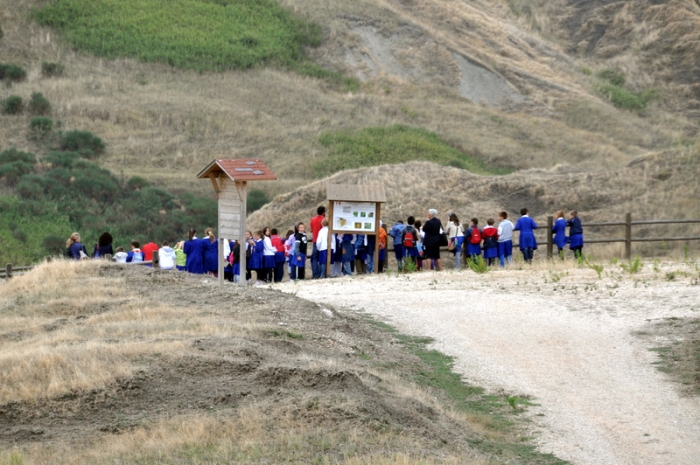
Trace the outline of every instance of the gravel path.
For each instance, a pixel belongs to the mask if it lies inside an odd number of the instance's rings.
[[[538,406],[528,409],[536,424],[536,436],[540,449],[577,464],[700,464],[700,399],[683,397],[673,382],[651,365],[658,357],[650,348],[665,341],[635,336],[632,332],[651,329],[650,321],[671,317],[700,317],[700,286],[692,285],[688,277],[670,283],[663,280],[664,272],[630,276],[608,271],[609,276],[599,281],[593,271],[573,269],[554,273],[547,271],[501,271],[480,275],[469,272],[418,273],[409,276],[342,278],[282,285],[282,290],[316,302],[370,313],[407,333],[434,337],[436,349],[456,357],[455,368],[471,383],[485,387],[493,392],[530,396]]]

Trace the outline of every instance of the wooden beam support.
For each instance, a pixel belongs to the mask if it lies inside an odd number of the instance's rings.
[[[216,179],[217,177],[214,173],[210,173],[209,176],[210,179],[216,195],[217,200],[219,199],[219,195],[221,190],[219,185]]]

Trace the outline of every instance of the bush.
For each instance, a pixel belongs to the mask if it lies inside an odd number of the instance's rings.
[[[608,69],[598,72],[598,77],[602,79],[607,81],[614,86],[623,87],[626,82],[626,77],[622,72]]]
[[[436,134],[420,128],[414,128],[401,125],[367,128],[358,131],[341,130],[323,133],[319,139],[320,143],[327,148],[329,154],[313,164],[314,172],[320,176],[326,176],[341,170],[385,164],[394,164],[412,161],[428,161],[456,167],[480,174],[503,174],[506,170],[486,166],[481,160],[446,143]]]
[[[66,239],[56,235],[48,235],[43,238],[42,243],[43,248],[51,255],[63,255],[65,246]]]
[[[39,139],[43,138],[51,132],[53,126],[53,122],[50,118],[42,116],[34,117],[30,122],[29,127],[30,133],[33,138]]]
[[[45,115],[49,113],[50,109],[50,104],[48,100],[44,97],[42,93],[34,92],[31,97],[27,105],[27,109],[31,114],[36,115]]]
[[[21,152],[14,148],[11,148],[0,153],[0,178],[4,179],[8,184],[13,185],[15,184],[25,175],[33,172],[36,161],[35,155],[29,153]]]
[[[63,0],[59,2],[48,2],[45,6],[34,11],[33,16],[43,25],[53,26],[64,32],[64,38],[76,47],[106,58],[131,57],[148,62],[161,62],[177,67],[204,71],[213,70],[244,69],[268,62],[287,65],[304,59],[304,47],[320,45],[322,39],[320,27],[294,17],[275,0],[179,0],[173,8],[172,2],[133,0],[105,0],[101,1]]]
[[[268,195],[264,191],[257,189],[252,189],[248,192],[247,199],[247,213],[251,213],[262,208],[266,204],[270,202]]]
[[[127,181],[126,186],[128,190],[133,191],[138,191],[145,188],[150,186],[150,183],[146,179],[139,176],[134,176]]]
[[[64,70],[64,66],[58,63],[42,62],[41,68],[42,76],[47,77],[53,77],[62,75]]]
[[[26,71],[19,66],[10,64],[0,64],[0,79],[6,78],[11,81],[16,81],[16,82],[24,80],[26,77]]]
[[[16,95],[12,95],[2,102],[2,106],[3,112],[7,114],[20,114],[23,109],[23,102],[21,97]]]
[[[105,146],[102,140],[91,133],[87,131],[66,131],[58,134],[55,143],[57,149],[64,151],[77,152],[82,156],[89,159],[99,155],[104,152]]]
[[[638,93],[629,91],[621,87],[620,87],[611,84],[602,86],[601,93],[617,108],[634,111],[640,111],[644,109],[648,103],[653,97],[653,92],[648,92]]]

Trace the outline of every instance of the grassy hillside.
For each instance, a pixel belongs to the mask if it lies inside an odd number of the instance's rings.
[[[62,31],[65,39],[74,47],[107,58],[133,57],[145,61],[158,61],[180,68],[203,71],[248,68],[260,63],[273,62],[285,65],[291,65],[303,59],[303,47],[310,45],[319,45],[321,39],[319,28],[292,17],[274,0],[178,0],[174,1],[152,0],[60,0],[35,11],[33,15],[39,23]]]

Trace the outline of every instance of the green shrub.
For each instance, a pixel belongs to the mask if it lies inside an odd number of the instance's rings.
[[[618,108],[627,110],[638,111],[643,110],[651,99],[653,98],[653,93],[651,92],[638,93],[629,91],[626,89],[610,84],[601,87],[601,92],[612,104]]]
[[[48,100],[44,97],[42,93],[34,92],[31,97],[27,105],[27,109],[31,114],[36,115],[47,115],[50,111],[51,106]]]
[[[385,164],[393,164],[419,160],[454,166],[481,174],[500,174],[508,171],[506,170],[487,166],[480,160],[451,146],[443,141],[434,133],[418,128],[413,128],[401,125],[367,128],[357,131],[344,130],[327,132],[321,135],[319,141],[327,150],[327,155],[312,165],[314,172],[320,176],[330,175],[341,170]]]
[[[478,255],[467,260],[468,267],[473,271],[477,273],[485,273],[489,271],[489,266],[488,268],[487,261],[480,255]]]
[[[257,189],[252,189],[248,192],[247,199],[247,213],[251,213],[262,208],[266,204],[270,202],[268,195],[264,191]]]
[[[21,67],[16,65],[8,64],[0,64],[0,80],[5,78],[11,81],[16,81],[16,82],[24,80],[26,77],[26,71]]]
[[[46,235],[42,241],[42,245],[46,252],[52,255],[59,255],[63,254],[66,242],[66,239],[60,236],[54,235]]]
[[[7,114],[20,114],[23,109],[23,102],[21,97],[16,95],[12,95],[5,99],[2,104],[3,112]]]
[[[150,186],[150,183],[146,179],[139,176],[134,176],[127,181],[126,185],[127,189],[133,191],[137,191]]]
[[[31,118],[29,126],[30,134],[33,138],[37,139],[41,139],[50,133],[53,127],[53,122],[50,118],[42,116]]]
[[[14,148],[11,148],[0,153],[0,178],[10,185],[14,185],[25,175],[33,172],[36,159],[34,154],[22,152]]]
[[[622,87],[626,84],[626,77],[622,72],[608,69],[598,72],[598,77],[609,82],[612,86]]]
[[[42,62],[41,68],[42,76],[47,77],[53,77],[62,75],[65,67],[61,64],[48,62]]]
[[[304,47],[320,45],[322,39],[320,27],[294,17],[274,0],[180,0],[176,2],[132,0],[59,0],[34,11],[34,16],[41,24],[56,27],[62,31],[66,40],[76,47],[106,58],[131,57],[148,62],[162,62],[177,67],[204,71],[213,70],[244,69],[269,62],[287,65],[304,59]]]
[[[102,140],[91,133],[87,131],[69,131],[58,133],[54,142],[55,148],[61,151],[75,152],[86,158],[93,158],[103,153],[105,146]]]

